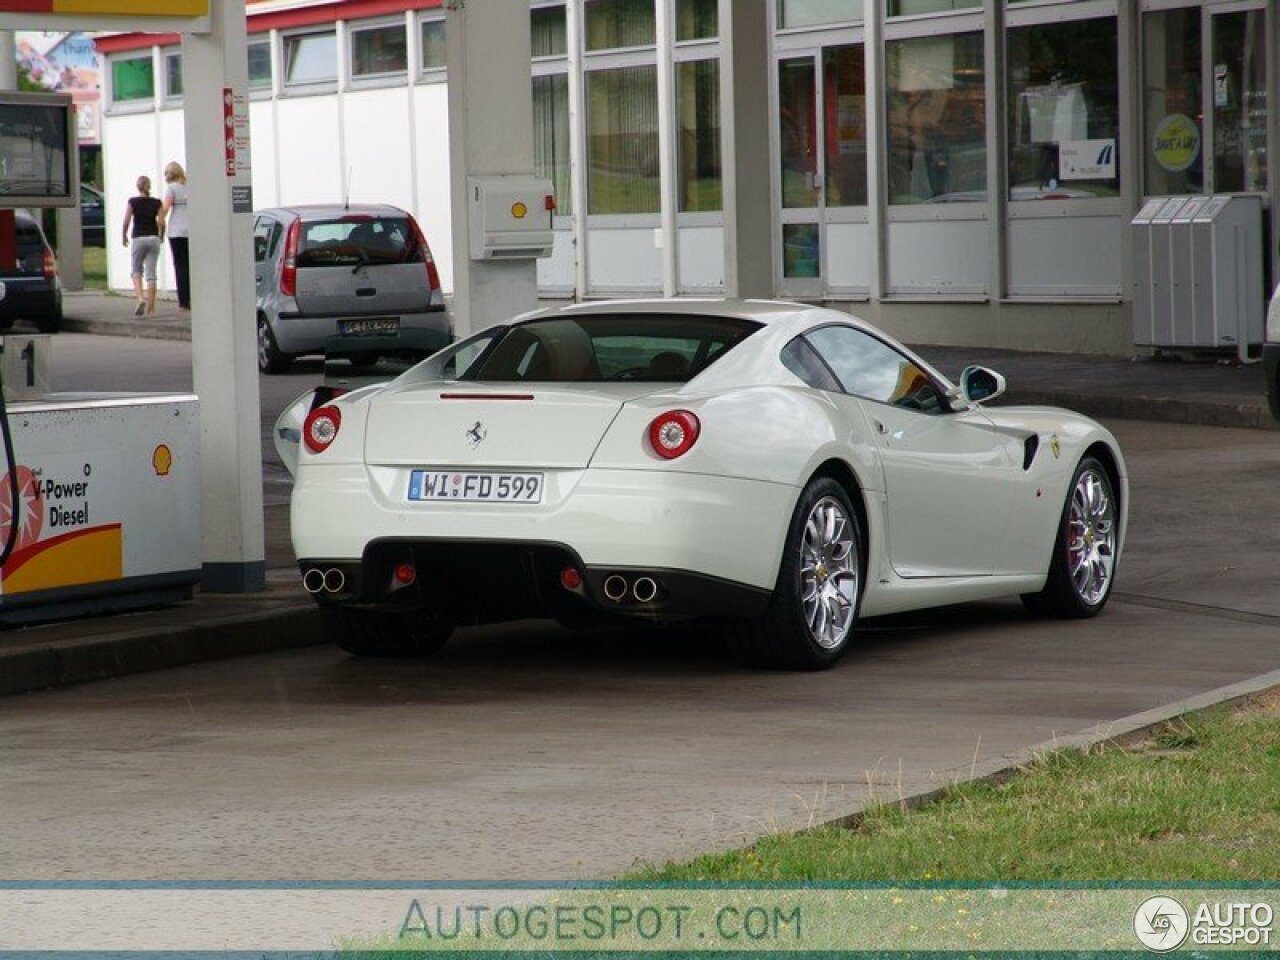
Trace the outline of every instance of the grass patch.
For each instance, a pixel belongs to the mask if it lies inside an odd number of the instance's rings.
[[[644,868],[634,876],[644,880],[758,880],[939,881],[991,879],[1037,881],[1117,879],[1130,880],[1259,880],[1276,878],[1280,833],[1280,691],[1274,690],[1236,706],[1222,707],[1166,723],[1141,743],[1056,752],[1040,758],[1004,782],[957,784],[935,803],[909,810],[896,803],[873,807],[850,829],[824,827],[796,835],[767,836],[746,850],[700,857],[687,863]]]
[[[107,272],[106,251],[105,247],[97,247],[85,246],[83,250],[83,276],[85,289],[107,289]]]

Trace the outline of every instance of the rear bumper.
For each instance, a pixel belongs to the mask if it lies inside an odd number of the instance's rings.
[[[0,317],[13,318],[24,317],[53,317],[59,312],[61,303],[61,290],[57,283],[41,277],[0,277],[0,282],[4,287],[4,294],[0,301]]]
[[[405,340],[428,333],[447,342],[450,332],[450,321],[443,303],[433,304],[425,310],[398,313],[370,312],[313,316],[294,312],[280,312],[271,321],[272,330],[280,351],[290,354],[319,353],[323,351],[329,338],[341,337],[344,341],[363,339],[342,335],[342,322],[372,317],[395,317],[399,322],[399,334],[379,334],[377,340]],[[397,349],[416,349],[412,344]]]
[[[1269,404],[1272,415],[1275,419],[1280,420],[1280,343],[1265,343],[1263,349],[1263,359]]]

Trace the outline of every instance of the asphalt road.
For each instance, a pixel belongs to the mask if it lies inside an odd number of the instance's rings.
[[[1046,741],[1280,668],[1280,592],[1274,588],[1280,437],[1272,432],[1116,422],[1132,470],[1134,503],[1129,546],[1108,611],[1092,622],[1045,623],[1027,617],[1016,602],[969,605],[864,624],[860,644],[834,670],[814,675],[751,672],[673,633],[642,630],[573,634],[539,623],[462,631],[438,659],[417,664],[362,662],[325,647],[202,665],[0,700],[0,862],[5,876],[19,878],[552,879],[614,875],[634,864],[736,845],[764,832],[839,816],[874,798],[891,799],[939,784]],[[160,372],[186,345],[124,341],[122,357],[103,339],[61,338],[53,372],[64,387],[172,389]],[[264,381],[264,421],[319,375],[317,370]]]

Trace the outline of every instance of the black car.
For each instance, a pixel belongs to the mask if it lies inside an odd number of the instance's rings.
[[[80,189],[80,207],[82,230],[82,246],[105,247],[105,227],[104,198],[102,192],[96,188],[82,183]]]
[[[58,332],[62,322],[62,292],[55,256],[37,220],[27,211],[15,211],[16,244],[16,260],[13,264],[0,263],[0,330],[9,329],[18,318],[30,321],[42,333]]]

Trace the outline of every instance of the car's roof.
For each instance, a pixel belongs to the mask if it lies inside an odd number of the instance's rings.
[[[348,215],[390,217],[403,217],[407,215],[403,209],[389,204],[379,204],[357,203],[346,204],[340,203],[310,204],[268,208],[258,211],[259,214],[270,214],[295,216],[305,220],[318,219],[335,219]]]
[[[519,319],[539,319],[556,316],[602,315],[660,313],[665,314],[708,315],[744,319],[767,325],[811,312],[830,312],[823,308],[801,303],[779,300],[686,297],[677,299],[642,299],[595,301],[549,308],[525,315]],[[854,319],[846,314],[838,314],[839,318],[846,321]]]

